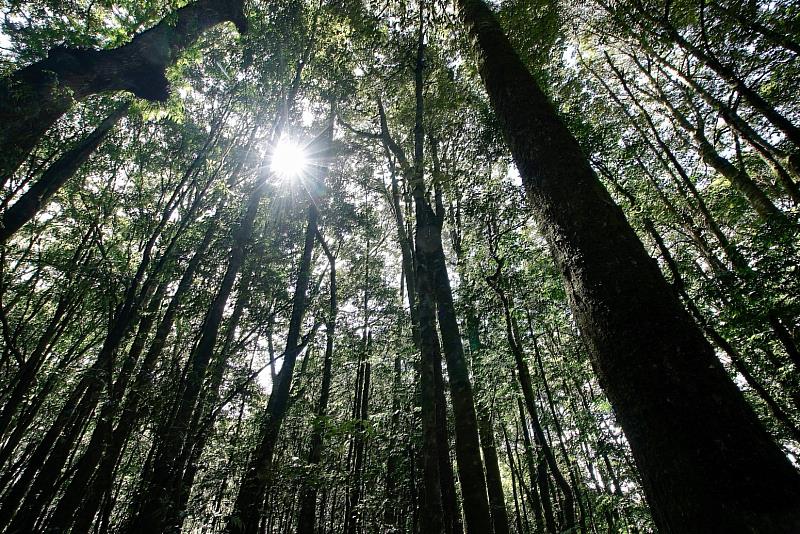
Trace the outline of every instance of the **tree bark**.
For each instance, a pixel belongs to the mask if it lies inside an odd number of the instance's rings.
[[[14,173],[49,128],[77,102],[95,94],[113,91],[129,91],[138,97],[155,101],[166,101],[169,94],[169,85],[164,71],[175,62],[179,53],[196,41],[206,30],[225,21],[233,22],[241,34],[247,29],[242,0],[198,0],[177,10],[149,29],[137,35],[128,43],[115,49],[103,50],[56,47],[50,50],[47,57],[15,72],[0,82],[0,157],[0,176],[6,177]]]
[[[716,358],[710,345],[671,291],[654,261],[649,257],[638,238],[595,175],[577,143],[514,50],[490,9],[480,0],[458,0],[460,15],[479,52],[479,70],[524,183],[535,215],[554,252],[577,323],[587,341],[594,367],[624,430],[643,476],[644,488],[657,526],[663,532],[699,533],[713,531],[790,533],[800,529],[800,477],[762,426]]]
[[[453,300],[442,243],[443,208],[439,204],[435,213],[425,195],[424,170],[424,106],[423,93],[424,45],[422,27],[420,22],[415,71],[415,97],[414,166],[410,181],[416,216],[415,240],[417,259],[417,280],[421,297],[423,291],[420,276],[430,277],[430,284],[427,288],[434,295],[442,342],[442,348],[446,358],[450,393],[454,417],[456,458],[461,489],[466,529],[469,534],[489,532],[492,527],[486,485],[482,463],[472,388],[467,367]]]
[[[394,171],[391,178],[391,191],[392,205],[398,236],[406,285],[413,340],[415,346],[420,352],[420,381],[419,398],[422,411],[422,429],[424,445],[422,455],[425,497],[422,502],[422,523],[427,531],[435,533],[452,526],[452,522],[444,518],[446,505],[443,469],[449,462],[442,462],[442,453],[449,455],[449,442],[442,443],[442,427],[447,421],[440,421],[442,404],[436,387],[437,365],[441,368],[441,350],[435,324],[435,304],[430,291],[431,280],[428,273],[423,273],[421,281],[416,280],[419,274],[412,240],[406,228],[401,201],[401,194]],[[402,149],[391,137],[382,104],[379,100],[378,105],[383,143],[388,155],[394,153],[404,175],[407,179],[414,172]]]

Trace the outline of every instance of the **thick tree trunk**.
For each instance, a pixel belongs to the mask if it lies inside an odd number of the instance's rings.
[[[480,449],[477,418],[474,405],[472,387],[466,362],[443,250],[440,225],[436,228],[429,224],[421,229],[418,221],[417,240],[417,251],[422,257],[421,249],[432,246],[432,250],[424,252],[435,275],[434,289],[436,294],[437,308],[444,352],[446,357],[450,391],[455,424],[456,454],[459,478],[464,504],[464,514],[468,534],[475,534],[488,531],[491,527],[491,519]],[[415,202],[421,201],[415,197]]]
[[[128,43],[116,49],[102,50],[57,47],[50,50],[48,57],[15,72],[0,82],[0,176],[5,177],[12,175],[32,150],[43,135],[76,102],[95,94],[112,91],[129,91],[141,98],[157,101],[166,101],[169,93],[169,85],[164,71],[175,62],[179,53],[193,43],[208,29],[225,21],[233,22],[241,34],[247,29],[242,0],[199,0],[177,10],[149,29],[137,35]]]
[[[699,533],[712,531],[789,533],[800,530],[800,476],[768,435],[714,355],[713,350],[669,288],[655,262],[649,256],[622,213],[599,182],[575,140],[512,47],[492,12],[481,0],[459,0],[460,14],[479,51],[481,75],[527,190],[531,206],[555,254],[579,328],[587,340],[593,363],[643,475],[644,489],[661,532]]]
[[[453,300],[442,243],[443,207],[437,206],[439,212],[434,212],[425,195],[424,172],[423,76],[424,64],[424,47],[422,29],[420,25],[415,72],[415,91],[416,111],[414,137],[414,170],[410,180],[416,215],[415,242],[418,261],[417,272],[424,271],[431,281],[430,289],[435,297],[437,314],[442,341],[442,348],[446,359],[454,421],[456,458],[461,489],[466,529],[469,534],[489,532],[492,527],[486,485],[482,463],[472,387],[466,362]]]
[[[435,362],[441,362],[441,348],[436,327],[436,304],[433,289],[433,274],[418,249],[412,251],[410,238],[405,230],[396,179],[393,179],[393,203],[404,267],[413,266],[411,270],[406,272],[412,324],[412,336],[420,351],[419,371],[420,375],[419,398],[421,409],[423,444],[421,455],[423,475],[423,485],[420,506],[422,530],[434,534],[443,533],[445,527],[443,519],[444,506],[442,495],[439,456],[439,450],[443,445],[439,443],[435,383]],[[403,150],[391,137],[383,107],[379,100],[378,107],[382,136],[385,145],[396,157],[406,179],[413,177],[415,172],[408,161]],[[421,71],[423,47],[421,42],[418,47],[418,59],[417,64],[418,78],[417,113],[421,116]],[[421,143],[424,138],[421,128],[421,118],[417,117],[415,152],[422,151]],[[417,248],[419,244],[415,238],[414,244]]]
[[[433,278],[423,258],[419,258],[415,271],[415,279],[417,287],[417,297],[416,304],[419,323],[420,347],[420,399],[422,418],[423,448],[421,453],[424,480],[421,507],[421,521],[423,531],[435,534],[444,532],[443,513],[443,504],[441,494],[441,480],[439,470],[438,452],[441,445],[438,441],[435,392],[435,360],[441,360],[441,351],[438,334],[436,330],[435,303],[433,292]],[[417,256],[422,255],[418,249]]]
[[[441,495],[439,503],[431,506],[436,507],[441,506],[442,523],[446,533],[462,532],[461,517],[459,512],[452,467],[449,454],[449,434],[447,428],[447,414],[440,351],[437,341],[436,355],[431,357],[433,375],[431,383],[435,391],[421,391],[420,395],[432,398],[435,406],[435,436],[425,436],[426,443],[436,444],[438,463],[437,470]],[[414,345],[419,351],[421,347],[420,328],[420,320],[417,305],[418,298],[413,247],[412,241],[407,232],[401,204],[401,195],[398,185],[396,175],[392,173],[391,186],[392,208],[394,214],[400,248],[405,279]],[[392,143],[381,107],[382,125],[387,152]],[[403,170],[410,172],[406,162]],[[427,431],[426,423],[423,423],[423,432]],[[400,152],[399,147],[393,146],[395,152]],[[421,383],[428,384],[427,378]],[[428,372],[424,367],[420,372]],[[425,346],[432,347],[430,342]],[[404,160],[404,155],[399,158]]]

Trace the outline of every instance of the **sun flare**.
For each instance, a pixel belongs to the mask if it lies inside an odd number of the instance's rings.
[[[271,158],[270,167],[271,172],[281,180],[293,180],[297,178],[307,169],[308,163],[308,155],[302,146],[296,142],[290,140],[282,139],[275,147]]]

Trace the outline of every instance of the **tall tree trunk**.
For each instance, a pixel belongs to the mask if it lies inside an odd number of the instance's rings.
[[[558,532],[550,494],[550,484],[545,460],[541,459],[537,462],[534,456],[534,450],[529,430],[523,400],[517,397],[517,409],[523,438],[524,454],[530,480],[530,498],[531,504],[534,508],[534,515],[537,531],[547,530],[550,534],[554,534]],[[522,479],[520,483],[524,486]]]
[[[362,479],[365,453],[365,436],[370,384],[370,365],[368,360],[371,344],[371,334],[369,326],[370,311],[369,307],[370,271],[370,239],[366,239],[363,282],[363,308],[362,347],[358,353],[357,372],[352,418],[356,422],[350,443],[350,454],[347,462],[351,468],[349,475],[349,488],[345,505],[344,534],[356,534],[363,517],[358,507],[361,499],[363,483]],[[365,191],[365,204],[369,204],[368,191]]]
[[[363,521],[363,516],[359,508],[362,493],[365,458],[366,423],[368,414],[368,410],[371,367],[370,363],[365,360],[360,363],[361,369],[360,391],[356,405],[356,418],[357,422],[353,445],[353,462],[351,476],[350,492],[347,497],[344,531],[347,534],[356,534]],[[367,339],[364,343],[367,347],[370,343],[370,335],[366,334]]]
[[[167,524],[175,525],[179,532],[182,528],[186,509],[198,467],[199,460],[211,435],[212,428],[217,416],[220,399],[220,390],[229,360],[233,354],[236,336],[242,316],[251,296],[250,287],[255,270],[264,266],[264,241],[259,239],[253,248],[251,265],[245,267],[238,284],[236,300],[231,314],[227,322],[225,337],[210,367],[206,384],[201,393],[189,427],[186,443],[176,464],[176,472],[182,475],[176,482],[173,491],[175,505],[168,512]]]
[[[492,526],[480,447],[477,418],[474,405],[472,387],[464,353],[441,240],[441,224],[421,226],[418,209],[417,246],[418,255],[434,273],[434,288],[443,347],[447,362],[450,392],[455,424],[456,454],[459,477],[464,504],[464,512],[467,530],[470,534],[488,531]],[[419,198],[415,198],[415,202],[420,202]]]
[[[383,519],[383,527],[389,532],[394,532],[399,528],[400,488],[398,482],[404,478],[401,469],[401,460],[398,441],[400,431],[401,391],[402,361],[398,352],[394,359],[392,414],[390,432],[390,439],[387,452],[388,456],[387,462],[385,484],[385,501]]]
[[[483,397],[484,407],[476,406],[476,411],[481,448],[484,462],[488,495],[493,528],[495,534],[508,534],[509,525],[495,441],[492,419],[492,401]],[[466,286],[468,282],[465,273],[465,255],[463,247],[463,231],[460,207],[460,198],[456,198],[455,206],[450,205],[449,214],[452,244],[458,263],[457,269],[461,286]],[[480,322],[473,303],[468,302],[466,306],[466,326],[469,351],[473,367],[482,360],[483,348],[480,335]],[[432,146],[435,179],[439,179],[441,175],[436,142]],[[481,399],[482,382],[475,382],[476,398]],[[437,188],[436,195],[440,194]]]
[[[439,470],[439,448],[444,445],[438,443],[435,391],[435,360],[441,360],[441,351],[438,334],[436,330],[435,301],[433,294],[433,277],[420,257],[415,268],[415,278],[417,290],[416,305],[419,323],[420,347],[420,400],[422,415],[423,451],[421,451],[424,479],[421,502],[421,523],[423,531],[438,534],[444,532],[443,513],[443,504],[441,494],[441,480]],[[421,256],[418,248],[417,257]]]
[[[300,331],[307,304],[306,293],[308,289],[313,249],[316,237],[318,212],[313,200],[309,205],[304,247],[300,260],[282,368],[273,386],[259,432],[258,443],[250,459],[240,486],[232,514],[227,523],[226,532],[238,534],[253,534],[258,531],[262,510],[262,505],[270,484],[271,462],[281,425],[286,413],[294,367],[300,348]]]
[[[525,185],[534,212],[555,254],[577,322],[587,341],[593,363],[642,472],[644,487],[657,526],[664,532],[697,533],[722,530],[785,533],[800,530],[800,477],[762,426],[717,359],[710,345],[676,298],[623,215],[598,180],[577,143],[514,50],[489,8],[480,0],[459,0],[460,15],[479,52],[479,69]]]
[[[512,492],[515,510],[515,516],[516,530],[517,534],[521,534],[525,532],[523,524],[523,519],[520,510],[517,488],[517,471],[515,468],[513,456],[509,440],[504,427],[503,430],[503,434],[506,452],[509,468],[511,472]],[[537,523],[536,532],[541,532],[541,522]]]
[[[450,394],[454,418],[456,461],[461,489],[467,534],[476,534],[491,531],[491,519],[480,447],[472,387],[466,362],[442,244],[443,207],[438,203],[436,213],[426,198],[424,178],[424,105],[423,96],[424,44],[422,26],[420,21],[415,72],[415,97],[414,164],[411,186],[416,218],[415,242],[418,261],[417,272],[425,272],[431,279],[430,289],[435,297],[437,314],[448,373]]]
[[[480,434],[481,446],[486,466],[486,480],[491,512],[493,530],[494,534],[506,534],[510,533],[501,476],[498,465],[499,461],[495,444],[492,421],[485,412],[480,412],[478,416],[478,422]]]
[[[444,445],[439,442],[435,382],[435,362],[441,361],[441,348],[436,327],[436,304],[432,286],[434,282],[431,272],[419,257],[419,252],[412,249],[411,241],[405,228],[396,177],[392,176],[392,197],[398,233],[406,276],[412,321],[412,337],[420,352],[419,371],[420,375],[419,398],[421,409],[423,444],[422,452],[423,494],[420,504],[422,529],[433,534],[444,532],[442,488],[440,472],[439,451]],[[383,142],[389,152],[395,155],[406,179],[413,176],[414,172],[402,149],[391,137],[382,103],[378,101],[378,109]],[[424,48],[419,43],[417,66],[421,76],[420,64]],[[421,91],[418,97],[418,114],[421,114]],[[421,130],[416,136],[421,144],[424,135]],[[418,116],[417,123],[421,125],[421,120]],[[418,247],[416,239],[414,245]]]
[[[253,233],[256,215],[266,187],[264,183],[260,182],[254,186],[247,203],[245,212],[235,232],[226,270],[219,288],[207,311],[201,331],[201,336],[190,356],[185,383],[177,399],[175,413],[169,417],[163,436],[153,445],[157,447],[151,479],[144,479],[139,491],[142,499],[138,509],[134,511],[128,526],[129,532],[142,532],[149,528],[164,530],[174,529],[176,525],[167,525],[163,522],[171,515],[170,509],[176,505],[174,487],[184,474],[177,472],[179,458],[182,453],[192,420],[218,337],[224,311],[235,282],[246,256],[246,247]]]
[[[319,398],[314,412],[315,420],[313,424],[309,448],[306,458],[306,464],[317,467],[321,459],[323,447],[323,419],[327,413],[332,374],[332,362],[338,310],[335,257],[324,240],[322,234],[317,231],[317,238],[328,260],[330,271],[330,282],[329,289],[330,295],[328,317],[326,323],[326,344]],[[300,492],[300,508],[298,519],[297,534],[314,534],[315,529],[316,509],[318,488],[314,480],[304,480]]]
[[[435,408],[434,436],[424,436],[426,446],[424,454],[429,454],[429,449],[436,443],[437,459],[436,475],[439,479],[438,487],[442,494],[436,502],[426,504],[432,509],[441,508],[443,527],[447,533],[462,531],[452,470],[449,453],[449,438],[447,430],[447,414],[441,363],[441,356],[437,338],[435,351],[437,355],[431,356],[430,370],[424,362],[420,372],[432,371],[432,376],[421,381],[420,388],[434,387],[434,391],[420,390],[421,399],[425,404],[432,398]],[[406,229],[401,202],[401,195],[396,174],[392,172],[390,193],[400,247],[410,315],[413,341],[416,348],[420,351],[422,346],[420,320],[417,304],[418,295],[416,279],[413,243]],[[409,165],[399,146],[394,143],[389,134],[382,105],[379,105],[384,145],[387,155],[393,152],[398,155],[404,172],[409,172]],[[430,421],[425,422],[429,416],[423,413],[423,434],[431,429]],[[424,517],[432,518],[437,512],[432,511]],[[425,472],[426,481],[435,474]],[[432,350],[432,340],[425,345]],[[435,334],[435,325],[426,327],[431,328]]]

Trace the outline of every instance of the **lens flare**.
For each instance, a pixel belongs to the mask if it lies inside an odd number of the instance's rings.
[[[270,168],[271,172],[277,177],[282,180],[292,180],[296,179],[306,171],[308,164],[308,156],[303,147],[299,144],[291,140],[281,139],[275,147],[271,157]]]

